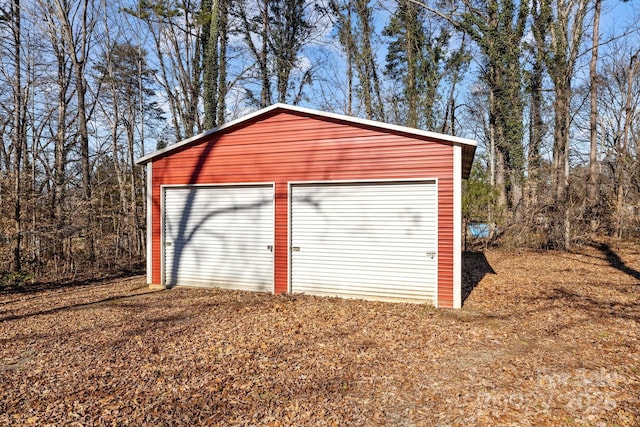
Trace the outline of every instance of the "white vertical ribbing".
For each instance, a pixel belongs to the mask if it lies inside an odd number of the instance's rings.
[[[147,183],[146,190],[146,227],[147,225],[146,234],[146,268],[147,284],[152,284],[153,251],[152,252],[153,242],[152,238],[153,234],[152,226],[153,222],[153,208],[152,197],[153,193],[152,172],[152,162],[148,162],[146,166],[147,173],[146,176]]]
[[[422,302],[435,302],[437,290],[437,185],[435,179],[409,182],[367,182],[302,184],[291,187],[291,292],[393,301]]]
[[[453,149],[453,308],[461,308],[462,302],[461,286],[462,274],[462,147],[454,144]]]
[[[273,210],[274,184],[241,185],[173,186],[164,187],[164,230],[164,285],[169,286],[179,285],[223,288],[273,292],[274,271],[273,266],[274,214]]]

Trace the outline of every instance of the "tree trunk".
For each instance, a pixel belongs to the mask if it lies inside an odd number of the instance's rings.
[[[91,174],[89,148],[88,121],[86,103],[86,85],[84,73],[84,62],[77,61],[76,66],[76,88],[78,115],[78,120],[80,145],[81,167],[82,181],[83,197],[86,202],[90,202],[91,198]]]
[[[130,210],[127,201],[127,185],[122,163],[120,158],[119,141],[119,131],[120,119],[119,94],[115,84],[117,84],[114,69],[112,53],[115,45],[110,42],[108,31],[105,35],[107,40],[106,67],[106,74],[111,101],[110,106],[111,111],[106,114],[108,120],[111,127],[111,153],[114,171],[117,179],[119,194],[119,215],[114,215],[114,220],[118,219],[115,229],[117,237],[116,250],[116,258],[123,245],[122,243],[121,232],[123,219],[127,226],[125,229],[131,229],[130,218]],[[132,126],[132,123],[128,123],[127,127]],[[130,241],[127,247],[131,247]]]
[[[58,68],[58,86],[59,84],[57,128],[55,143],[53,185],[53,195],[52,199],[53,207],[55,229],[54,244],[54,254],[64,260],[64,254],[62,242],[62,237],[64,233],[65,225],[63,204],[65,189],[67,154],[66,129],[66,118],[68,105],[66,96],[68,84],[65,69],[65,59],[61,56],[57,54]]]
[[[21,203],[22,199],[21,191],[22,187],[21,178],[21,164],[22,160],[24,139],[23,131],[23,109],[21,67],[21,9],[20,0],[12,0],[11,7],[12,31],[14,47],[13,56],[15,71],[13,90],[13,122],[14,168],[14,192],[15,196],[13,217],[15,230],[14,228],[15,235],[13,245],[13,271],[22,271],[21,247],[22,233],[21,213],[22,207]]]
[[[220,0],[213,0],[212,4],[210,0],[202,2],[202,13],[211,16],[202,29],[203,49],[203,77],[205,128],[210,129],[216,127],[217,111],[218,104],[217,99],[219,93],[218,89],[219,69],[218,42],[219,34]]]
[[[153,38],[159,65],[160,75],[160,83],[167,97],[171,116],[172,128],[174,129],[176,141],[184,140],[185,134],[183,128],[180,124],[180,114],[179,101],[173,87],[170,83],[169,75],[163,52],[162,41],[158,33],[151,23],[148,23]]]
[[[497,202],[497,208],[507,208],[507,195],[505,177],[505,166],[504,155],[501,150],[495,150],[495,167],[494,171],[495,175],[495,187],[498,191]]]
[[[268,61],[268,50],[269,24],[268,1],[265,0],[262,4],[262,29],[261,34],[262,40],[261,55],[259,59],[259,63],[261,74],[262,85],[261,94],[261,101],[260,108],[268,107],[271,103],[271,87],[269,78]]]
[[[129,189],[129,208],[128,206],[130,228],[129,233],[129,240],[130,254],[134,256],[140,255],[142,247],[141,243],[139,239],[140,235],[140,223],[139,219],[137,194],[138,188],[136,176],[135,159],[134,146],[135,148],[135,136],[134,121],[130,120],[126,125],[128,148],[128,168],[130,188]]]
[[[76,88],[78,116],[77,117],[79,129],[81,166],[83,197],[86,205],[87,215],[87,225],[85,231],[86,248],[89,261],[93,263],[95,260],[93,220],[93,214],[91,205],[92,201],[92,190],[89,145],[88,116],[86,102],[87,83],[86,81],[85,70],[87,55],[87,49],[89,42],[88,15],[89,0],[84,0],[82,8],[81,37],[79,41],[81,55],[79,58],[75,51],[76,44],[70,43],[71,49],[71,56],[74,67],[76,76]],[[72,30],[68,25],[64,30],[68,32],[70,39],[73,39],[72,34]]]
[[[416,85],[417,63],[415,32],[415,28],[417,19],[415,7],[409,0],[402,0],[406,5],[398,5],[405,10],[407,14],[405,18],[406,23],[405,36],[405,47],[407,67],[406,92],[408,112],[407,125],[414,128],[418,128],[418,94]]]
[[[356,11],[360,33],[357,49],[354,53],[361,89],[361,95],[363,99],[367,119],[372,119],[383,120],[379,82],[376,69],[376,63],[371,44],[371,36],[373,29],[371,22],[371,9],[366,0],[357,0],[355,4]]]
[[[562,244],[564,249],[569,249],[571,245],[569,207],[568,191],[569,183],[569,139],[570,107],[569,103],[570,93],[570,77],[566,76],[556,82],[554,110],[555,117],[554,148],[555,204],[558,210],[558,219],[561,223],[561,227]]]
[[[87,221],[84,228],[88,260],[91,262],[95,261],[94,235],[93,225],[92,198],[91,169],[89,147],[89,137],[88,124],[89,116],[86,103],[87,83],[85,75],[91,34],[93,29],[93,24],[89,15],[90,0],[79,0],[77,10],[72,11],[69,3],[58,0],[54,0],[54,9],[61,26],[60,31],[65,40],[66,54],[71,60],[74,72],[77,109],[76,121],[78,128],[78,134],[80,157],[80,168],[82,179],[82,196]],[[80,28],[75,28],[76,23]],[[79,18],[79,23],[75,20]]]
[[[625,202],[624,191],[626,176],[627,150],[628,150],[630,133],[632,132],[632,125],[633,109],[632,105],[634,96],[633,89],[633,80],[640,67],[640,63],[638,63],[638,55],[640,55],[640,49],[630,57],[627,73],[625,112],[625,117],[622,138],[620,138],[620,147],[618,150],[616,158],[616,181],[617,185],[616,204],[617,215],[616,232],[617,238],[622,238],[622,233],[624,226],[624,214]]]
[[[188,61],[191,67],[191,75],[185,73],[184,79],[187,85],[188,100],[187,113],[185,120],[187,124],[187,130],[192,136],[203,132],[203,122],[200,118],[199,105],[202,93],[202,79],[203,75],[202,64],[203,51],[202,38],[198,36],[201,29],[197,24],[195,25],[190,21],[194,19],[192,15],[187,18],[188,23],[186,32],[188,41],[191,37],[196,40],[193,43],[193,53],[189,48],[190,44],[187,40],[185,44]],[[185,16],[187,13],[194,14],[194,11],[185,8]]]
[[[217,118],[216,122],[217,126],[222,125],[225,121],[226,104],[225,100],[228,88],[227,85],[227,53],[228,31],[228,7],[227,0],[218,0],[220,4],[219,19],[218,27],[220,44],[218,59],[219,63],[218,80],[218,91],[217,100],[218,104],[216,109],[217,113]]]
[[[347,20],[344,26],[346,27],[345,42],[344,40],[345,48],[345,54],[347,62],[346,77],[347,75],[347,115],[352,115],[353,97],[353,54],[354,56],[353,48],[352,25],[352,1],[349,0],[347,7]]]
[[[513,222],[515,223],[519,222],[522,218],[522,200],[523,196],[522,183],[522,178],[520,172],[517,168],[511,168],[509,172],[510,172],[509,183],[509,187],[510,205],[513,217]]]
[[[113,162],[113,168],[115,172],[118,184],[120,210],[119,215],[113,215],[125,220],[128,224],[130,218],[129,213],[130,213],[127,201],[127,191],[124,173],[123,172],[123,168],[121,164],[118,143],[118,114],[117,107],[114,106],[114,115],[115,117],[111,125],[112,127],[111,143]]]
[[[564,0],[544,0],[543,5],[547,18],[553,16],[552,11],[556,14],[555,18],[549,21],[550,33],[549,45],[545,47],[546,51],[545,60],[550,77],[554,85],[555,100],[554,105],[555,122],[554,141],[554,170],[555,202],[558,209],[556,219],[560,229],[559,238],[564,250],[571,249],[571,222],[569,192],[569,154],[571,114],[571,105],[572,89],[571,85],[580,46],[584,36],[583,27],[588,0],[577,0],[577,2],[568,2]]]
[[[531,97],[528,159],[527,203],[528,207],[534,207],[538,202],[537,188],[540,177],[540,150],[542,143],[542,137],[544,124],[542,116],[542,96],[543,66],[541,58],[536,58],[532,70],[530,84]]]
[[[86,103],[87,84],[85,74],[89,36],[91,29],[88,16],[89,0],[83,0],[79,7],[80,23],[80,31],[76,38],[69,15],[71,12],[68,4],[62,4],[60,0],[56,0],[58,17],[63,26],[60,30],[66,39],[68,50],[68,54],[74,67],[75,75],[77,110],[77,121],[79,134],[83,199],[88,203],[91,198],[91,177],[89,149],[88,117]]]
[[[598,135],[597,131],[598,113],[597,99],[598,87],[597,64],[598,59],[599,37],[599,24],[602,0],[595,0],[595,5],[592,40],[592,51],[590,63],[590,144],[589,167],[589,172],[587,184],[587,195],[586,199],[587,207],[587,214],[589,215],[591,230],[592,233],[596,232],[597,222],[593,216],[597,202],[597,141]]]

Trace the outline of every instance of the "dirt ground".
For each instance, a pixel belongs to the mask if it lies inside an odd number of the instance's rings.
[[[599,243],[568,253],[508,253],[495,250],[464,255],[465,306],[461,310],[436,309],[423,305],[372,302],[294,295],[285,296],[217,290],[178,289],[150,292],[141,277],[41,287],[28,291],[0,293],[0,425],[279,425],[498,426],[593,425],[640,426],[640,245]]]

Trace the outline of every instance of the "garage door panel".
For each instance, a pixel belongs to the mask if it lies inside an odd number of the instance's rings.
[[[431,294],[425,294],[423,289],[410,290],[405,287],[394,289],[385,284],[381,286],[368,285],[352,292],[344,287],[332,287],[329,285],[323,285],[305,293],[312,295],[325,296],[337,296],[351,298],[372,299],[386,301],[403,301],[412,302],[425,301],[425,298],[433,299],[437,298],[435,292]],[[393,297],[389,297],[390,293]]]
[[[255,267],[268,267],[272,264],[268,261],[240,262],[237,261],[238,254],[233,254],[225,257],[221,256],[215,257],[201,257],[189,253],[185,253],[180,265],[183,275],[197,276],[196,272],[202,272],[203,275],[208,271],[216,270],[220,274],[227,272],[231,272],[237,276],[248,274],[261,269]],[[239,256],[251,256],[257,259],[261,254],[242,254]],[[243,272],[237,272],[240,268],[246,269]]]
[[[437,194],[435,181],[414,183],[365,183],[304,185],[292,186],[291,229],[291,242],[294,249],[291,253],[291,291],[311,294],[414,301],[435,301],[437,277]]]
[[[184,251],[196,251],[202,255],[205,254],[201,251],[206,249],[206,253],[213,256],[218,253],[226,254],[230,251],[244,253],[262,253],[269,245],[261,246],[262,243],[270,240],[270,235],[249,235],[245,233],[238,233],[234,235],[235,241],[227,241],[227,239],[222,239],[218,236],[209,234],[209,238],[203,238],[200,235],[198,239],[190,238],[188,247],[185,247]],[[245,247],[238,246],[241,238]]]
[[[367,247],[367,257],[362,257],[363,249],[355,246],[348,248],[334,247],[333,249],[329,247],[320,247],[302,246],[299,252],[295,253],[297,259],[313,263],[314,261],[323,262],[357,262],[376,263],[380,262],[386,264],[387,262],[392,263],[396,260],[407,265],[415,263],[426,266],[424,262],[427,252],[418,252],[403,248],[392,251],[383,248]]]
[[[256,286],[256,282],[250,278],[246,282],[239,281],[237,277],[226,280],[223,278],[209,279],[211,278],[204,279],[199,276],[191,277],[187,276],[183,278],[181,276],[181,283],[186,283],[186,285],[179,285],[182,286],[210,288],[217,288],[234,290],[238,290],[258,292],[271,292],[273,288],[267,284],[260,286]]]
[[[361,282],[363,288],[357,289],[351,287],[347,289],[342,286],[338,285],[334,283],[320,283],[317,285],[309,287],[310,291],[309,294],[333,292],[337,296],[344,294],[354,295],[359,294],[365,295],[372,294],[386,295],[388,297],[391,293],[396,299],[410,295],[424,298],[425,294],[424,289],[417,287],[413,288],[406,286],[406,283],[398,282],[393,284],[376,282]]]
[[[264,291],[271,291],[273,287],[273,255],[269,248],[273,243],[273,186],[259,186],[199,187],[170,187],[165,189],[164,209],[165,285],[209,286]]]
[[[344,233],[332,233],[332,235],[344,235],[345,238],[353,236],[357,237],[359,233],[365,234],[371,231],[371,225],[367,224],[359,224],[355,219],[352,221],[346,220],[341,223],[330,221],[307,222],[296,227],[291,231],[297,231],[301,229],[305,232],[305,237],[307,234],[316,235],[322,235],[327,233],[321,230],[325,227],[331,227],[336,230],[338,229]],[[383,230],[375,230],[374,236],[389,234],[405,233],[411,235],[421,232],[427,234],[433,232],[436,228],[422,223],[416,222],[409,224],[387,224]],[[379,218],[365,217],[360,219],[368,220],[369,223],[375,221],[394,221],[398,219],[394,218]],[[310,227],[319,228],[315,231],[311,230],[307,231]]]
[[[401,259],[402,258],[392,259],[373,259],[373,262],[364,261],[352,256],[346,256],[341,259],[317,257],[313,259],[305,259],[301,257],[296,257],[296,262],[304,263],[306,269],[310,271],[316,269],[327,277],[334,276],[338,279],[348,273],[362,275],[362,272],[352,273],[356,267],[365,268],[375,265],[375,275],[367,275],[367,281],[382,276],[385,272],[390,271],[400,273],[405,276],[413,275],[412,268],[422,271],[435,271],[435,268],[430,269],[425,266],[423,260],[417,261]],[[333,274],[327,270],[326,265],[331,265],[336,272]],[[400,279],[400,277],[393,277],[393,280]]]
[[[435,272],[435,269],[429,269],[411,270],[411,267],[406,265],[402,266],[398,264],[394,265],[379,265],[372,273],[376,274],[363,275],[362,271],[358,271],[359,267],[363,269],[371,266],[370,264],[353,262],[341,264],[336,263],[332,264],[325,263],[323,264],[306,264],[307,272],[317,274],[313,281],[307,284],[310,286],[321,281],[339,283],[345,280],[361,282],[365,283],[372,282],[389,283],[390,285],[397,282],[411,282],[417,278],[423,278],[428,281],[430,273]],[[327,271],[327,265],[331,265],[333,271]],[[422,286],[422,284],[416,284],[416,286]]]
[[[357,247],[363,244],[379,243],[380,246],[371,246],[370,249],[383,251],[392,255],[393,251],[403,250],[412,251],[413,249],[407,247],[417,239],[427,240],[431,238],[435,232],[435,229],[430,232],[416,233],[404,233],[401,231],[395,232],[391,231],[383,233],[379,233],[374,236],[362,232],[362,235],[342,236],[335,237],[331,235],[315,234],[308,234],[303,238],[296,240],[296,245],[302,251],[318,250],[333,251],[337,250],[342,251],[347,251],[352,247]],[[392,242],[388,242],[391,238],[396,239]]]
[[[318,223],[316,224],[308,224],[307,229],[315,228],[320,229],[326,227],[332,227],[334,232],[330,233],[318,230],[316,231],[297,228],[291,231],[300,235],[297,243],[309,245],[316,245],[327,242],[340,242],[340,244],[348,244],[360,242],[369,242],[373,240],[384,242],[386,246],[393,247],[401,245],[402,239],[412,241],[416,239],[429,239],[436,231],[436,227],[420,227],[420,230],[414,225],[412,229],[405,227],[389,227],[385,226],[385,230],[374,231],[370,229],[366,229],[353,227],[337,227],[330,223],[326,224]]]
[[[398,293],[403,294],[407,292],[412,292],[416,294],[429,295],[435,294],[435,291],[431,291],[415,284],[421,282],[428,281],[429,277],[426,275],[407,276],[401,279],[393,276],[380,276],[365,278],[360,275],[356,275],[344,274],[338,278],[336,277],[323,277],[308,283],[301,283],[304,287],[306,293],[313,294],[315,290],[319,290],[327,288],[334,288],[339,289],[337,295],[343,292],[352,294],[366,291],[375,288],[386,291],[390,299],[398,298]],[[345,281],[348,281],[349,286],[344,286]],[[397,276],[399,272],[393,272]],[[318,274],[323,274],[319,271]]]

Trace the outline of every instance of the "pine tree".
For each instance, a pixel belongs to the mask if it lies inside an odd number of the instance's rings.
[[[392,79],[400,84],[403,90],[403,100],[406,100],[404,111],[406,116],[402,124],[414,127],[423,127],[427,129],[433,129],[436,125],[436,116],[435,107],[438,97],[438,88],[444,75],[444,68],[450,35],[447,31],[443,30],[436,36],[433,31],[425,29],[424,24],[426,11],[410,0],[399,0],[397,8],[381,34],[390,38],[386,60],[385,74]]]

